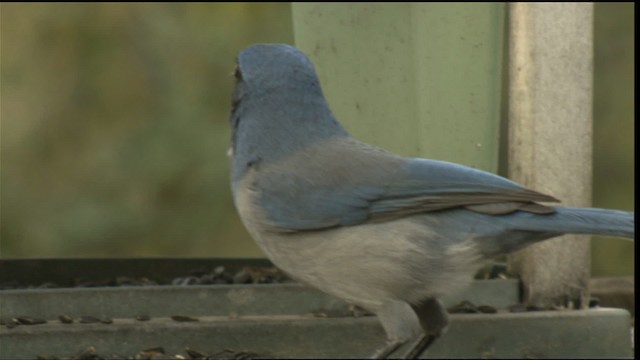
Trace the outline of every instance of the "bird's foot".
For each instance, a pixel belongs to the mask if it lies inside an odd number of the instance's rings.
[[[421,355],[425,353],[428,349],[438,337],[438,336],[431,335],[427,334],[423,334],[414,342],[404,358],[407,359],[418,359]]]
[[[377,350],[371,357],[371,359],[389,359],[395,357],[389,357],[400,347],[407,342],[405,340],[395,339],[397,340],[389,340],[383,348]]]
[[[421,334],[416,336],[413,341],[402,340],[402,339],[389,340],[385,346],[374,353],[371,357],[373,359],[418,359],[421,355],[425,353],[428,349],[439,336]]]

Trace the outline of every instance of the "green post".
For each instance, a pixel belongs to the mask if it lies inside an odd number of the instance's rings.
[[[456,162],[493,172],[497,172],[503,47],[504,5],[496,3],[438,4],[428,3],[412,4],[370,3],[343,4],[293,3],[292,8],[295,45],[309,55],[316,66],[326,97],[336,116],[355,137],[406,156],[417,156]]]

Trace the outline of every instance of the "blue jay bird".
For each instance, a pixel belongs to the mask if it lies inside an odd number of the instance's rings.
[[[391,355],[403,344],[412,344],[405,356],[417,357],[441,334],[448,324],[447,313],[439,299],[448,293],[463,288],[483,261],[565,233],[590,234],[634,238],[634,213],[603,209],[550,206],[539,203],[558,201],[553,197],[528,189],[500,176],[453,163],[419,158],[406,158],[362,142],[350,136],[334,117],[324,97],[312,63],[300,50],[285,44],[255,44],[238,54],[230,122],[233,130],[230,147],[232,191],[236,207],[244,224],[253,238],[274,264],[299,281],[376,313],[388,337],[388,342],[375,356],[382,358]]]

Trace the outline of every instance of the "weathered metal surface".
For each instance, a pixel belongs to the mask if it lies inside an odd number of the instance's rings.
[[[228,348],[238,351],[243,350],[279,358],[361,358],[369,355],[384,342],[384,333],[375,317],[347,318],[316,318],[309,316],[282,316],[202,317],[196,322],[177,322],[164,317],[144,322],[117,318],[112,324],[49,324],[0,329],[0,359],[33,358],[39,355],[50,356],[70,356],[92,346],[103,356],[135,354],[142,349],[161,346],[170,354],[184,353],[186,347],[212,353]],[[628,357],[632,355],[628,329],[629,315],[625,310],[613,309],[514,313],[502,313],[486,315],[453,315],[449,330],[429,351],[428,358],[601,358]]]
[[[599,300],[600,305],[604,307],[608,307],[623,308],[627,310],[634,316],[635,312],[635,280],[634,276],[627,276],[625,277],[609,277],[591,278],[590,285],[591,295]]]
[[[162,346],[168,354],[184,354],[187,347],[212,355],[226,348],[282,358],[303,357],[346,357],[357,358],[369,355],[384,343],[384,334],[375,316],[353,317],[348,303],[295,283],[284,284],[238,285],[137,286],[0,290],[0,317],[6,325],[0,326],[0,359],[34,358],[38,355],[63,357],[72,356],[92,346],[103,358],[115,355],[132,356],[144,349]],[[623,357],[631,355],[628,313],[622,310],[606,310],[506,313],[504,309],[519,301],[518,282],[514,279],[473,281],[467,291],[445,299],[447,308],[465,299],[476,305],[489,305],[502,310],[497,314],[454,314],[449,332],[431,348],[429,357],[500,358],[505,357]],[[150,277],[170,283],[172,278],[185,276],[196,270],[208,271],[221,265],[233,272],[247,266],[271,267],[268,261],[259,259],[37,259],[35,260],[0,260],[0,282],[17,281],[33,285],[52,281],[61,285],[72,284],[79,273],[83,278],[97,280],[119,276]]]
[[[74,316],[90,315],[99,317],[124,318],[133,318],[139,315],[146,315],[152,317],[177,315],[208,316],[248,315],[299,315],[307,313],[345,314],[349,312],[349,305],[340,300],[313,289],[297,284],[265,284],[263,285],[216,285],[120,287],[5,290],[0,292],[0,317],[4,318],[23,315],[48,319],[54,319],[63,314]],[[474,281],[466,291],[445,300],[446,306],[452,306],[463,300],[467,300],[477,305],[491,305],[497,308],[504,308],[518,302],[518,285],[515,279]]]

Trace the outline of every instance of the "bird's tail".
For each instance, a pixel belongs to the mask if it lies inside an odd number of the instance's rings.
[[[551,214],[536,214],[528,212],[519,211],[508,215],[492,217],[492,221],[499,233],[489,233],[479,237],[482,252],[488,257],[509,253],[523,248],[534,243],[565,234],[580,234],[610,236],[631,239],[635,237],[634,222],[634,213],[615,210],[591,208],[555,207],[556,212]]]
[[[596,235],[618,237],[634,239],[635,235],[635,221],[633,212],[606,209],[592,208],[555,207],[556,212],[554,214],[546,215],[523,216],[517,224],[518,230],[541,232],[547,232]]]

